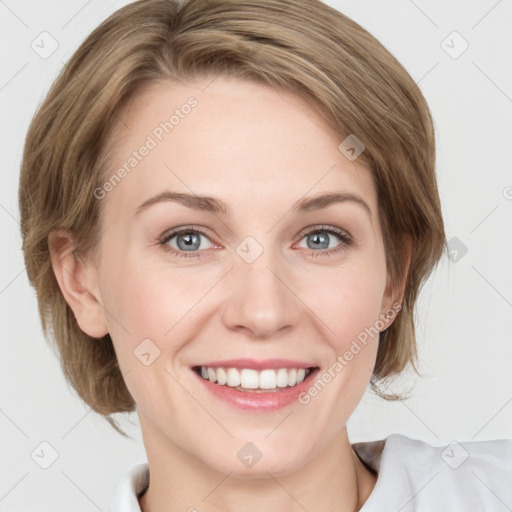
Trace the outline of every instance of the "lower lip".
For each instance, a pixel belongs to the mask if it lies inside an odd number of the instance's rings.
[[[251,411],[267,412],[281,409],[297,401],[300,394],[306,391],[310,385],[311,379],[318,372],[318,368],[314,368],[303,382],[297,385],[285,388],[277,388],[281,391],[263,392],[248,392],[240,391],[226,385],[221,385],[213,383],[203,378],[194,372],[208,391],[228,403],[240,409]]]

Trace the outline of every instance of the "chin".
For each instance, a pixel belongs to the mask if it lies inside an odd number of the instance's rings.
[[[305,464],[313,455],[302,450],[298,451],[297,446],[304,445],[300,442],[291,442],[289,438],[286,445],[276,446],[271,443],[262,441],[241,441],[237,439],[233,443],[233,447],[226,447],[219,453],[208,452],[207,458],[202,461],[215,470],[225,474],[230,473],[231,477],[244,479],[257,478],[268,478],[269,473],[273,476],[284,476],[292,473]]]

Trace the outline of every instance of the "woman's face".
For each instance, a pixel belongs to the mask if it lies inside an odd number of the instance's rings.
[[[128,389],[136,402],[147,450],[182,454],[222,472],[248,476],[285,474],[312,460],[338,438],[365,390],[374,366],[378,343],[375,326],[383,330],[382,316],[393,304],[386,286],[385,254],[377,210],[376,189],[368,171],[337,149],[341,142],[303,101],[259,84],[226,78],[208,79],[189,87],[161,83],[144,92],[123,112],[110,142],[111,159],[103,188],[96,193],[102,204],[102,235],[96,259],[99,298]]]

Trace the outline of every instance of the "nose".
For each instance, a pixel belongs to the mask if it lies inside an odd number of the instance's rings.
[[[226,289],[223,313],[223,321],[227,328],[244,332],[253,339],[267,339],[296,325],[301,315],[301,302],[293,290],[294,285],[291,273],[278,263],[277,258],[269,256],[270,252],[264,251],[255,261],[248,263],[242,259],[235,257],[234,267],[225,283]]]

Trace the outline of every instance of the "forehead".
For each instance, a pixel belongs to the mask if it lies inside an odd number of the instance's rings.
[[[241,209],[295,202],[302,197],[328,191],[355,193],[365,196],[367,202],[376,205],[375,187],[369,171],[356,160],[351,162],[338,149],[341,139],[333,133],[317,113],[314,106],[295,96],[258,83],[223,77],[209,78],[186,85],[163,82],[154,84],[136,96],[123,110],[109,140],[109,165],[104,177],[105,182],[118,175],[105,200],[117,211],[132,211],[147,198],[166,189],[196,194],[222,197],[236,209]]]

